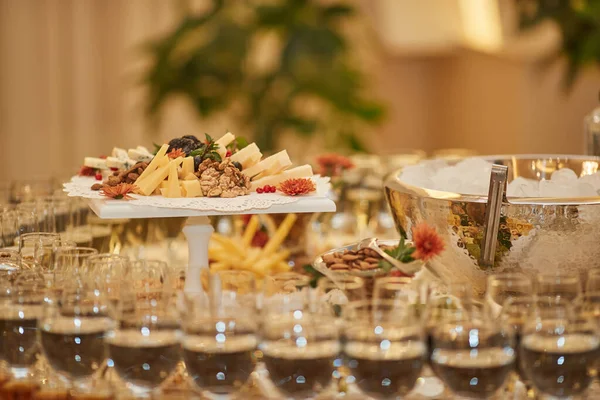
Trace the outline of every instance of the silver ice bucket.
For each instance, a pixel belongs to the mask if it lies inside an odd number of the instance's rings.
[[[401,170],[387,177],[385,184],[386,196],[397,227],[410,237],[411,227],[422,221],[436,227],[446,243],[446,249],[443,254],[432,261],[430,266],[447,282],[469,280],[477,292],[483,293],[487,275],[504,270],[518,270],[531,275],[541,272],[557,270],[570,271],[577,274],[600,265],[600,197],[572,198],[501,198],[498,207],[499,211],[495,227],[490,225],[491,197],[488,203],[488,196],[467,195],[433,190],[408,185],[400,180]],[[600,162],[599,157],[564,155],[536,155],[506,156],[481,157],[491,162],[508,167],[508,181],[518,177],[540,180],[549,179],[552,172],[562,168],[570,168],[580,176],[597,173]],[[493,239],[488,241],[486,248],[492,247],[491,263],[481,263],[485,235]]]

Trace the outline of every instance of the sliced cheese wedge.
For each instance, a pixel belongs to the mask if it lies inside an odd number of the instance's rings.
[[[193,173],[189,173],[182,179],[186,181],[193,180],[198,180],[198,177]]]
[[[277,153],[266,158],[255,165],[241,171],[243,174],[251,178],[262,173],[268,174],[265,171],[270,171],[269,175],[272,175],[278,173],[292,165],[292,163],[286,150],[284,150]],[[276,169],[272,167],[278,162],[281,169],[271,172]]]
[[[147,196],[151,195],[159,186],[161,182],[165,180],[169,174],[170,170],[170,165],[175,165],[176,168],[182,163],[183,159],[181,156],[176,159],[169,162],[171,163],[161,167],[153,172],[142,181],[137,180],[135,184],[138,188],[140,193]]]
[[[199,180],[191,180],[187,181],[182,181],[181,184],[183,195],[188,198],[197,197],[202,197],[202,192],[200,182]]]
[[[91,168],[98,169],[108,169],[106,159],[91,157],[85,157],[84,160],[84,166]]]
[[[194,170],[194,158],[190,156],[183,159],[182,168],[180,172],[180,177],[184,177],[191,173],[193,174]]]
[[[238,162],[241,164],[243,169],[249,168],[250,167],[258,162],[262,156],[262,154],[258,147],[255,143],[252,143],[247,146],[234,154],[230,157],[231,161]]]
[[[114,157],[121,160],[125,160],[130,157],[128,157],[128,152],[124,149],[116,147],[112,149],[112,157]]]
[[[268,176],[251,182],[251,191],[256,191],[257,188],[267,185],[277,186],[278,185],[285,180],[293,178],[307,178],[313,175],[312,167],[307,164],[305,165],[299,166],[282,172],[276,175]]]
[[[233,142],[234,139],[235,141],[235,137],[232,133],[228,132],[226,134],[221,137],[217,140],[215,142],[218,146],[216,151],[220,155],[222,159],[226,157],[227,150],[226,146]]]
[[[169,172],[168,179],[166,187],[166,193],[162,196],[170,198],[177,198],[182,197],[180,187],[178,175],[178,166],[174,163],[169,163]]]
[[[163,162],[163,158],[166,154],[169,147],[168,143],[163,145],[159,150],[153,159],[148,166],[142,173],[138,178],[135,183],[139,187],[138,183],[142,183],[142,181],[152,173],[158,169]]]

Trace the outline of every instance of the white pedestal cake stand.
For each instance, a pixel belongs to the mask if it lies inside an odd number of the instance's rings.
[[[189,260],[185,286],[185,291],[190,293],[203,291],[200,278],[202,269],[209,266],[208,249],[210,237],[214,230],[209,221],[208,216],[213,216],[243,214],[307,213],[324,212],[335,212],[336,207],[333,201],[325,197],[303,197],[292,203],[281,205],[274,205],[265,209],[253,209],[236,212],[226,212],[210,210],[198,210],[166,208],[133,205],[127,202],[91,199],[89,201],[90,208],[102,219],[188,217],[186,224],[183,231],[188,241]]]

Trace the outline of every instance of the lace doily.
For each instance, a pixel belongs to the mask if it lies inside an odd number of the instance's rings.
[[[251,193],[251,194],[234,198],[210,198],[206,197],[190,198],[167,198],[156,195],[151,196],[131,195],[133,199],[127,201],[131,204],[143,206],[150,206],[163,208],[188,209],[203,211],[240,212],[256,209],[267,209],[274,205],[292,204],[301,198],[274,193],[263,194]],[[90,199],[99,199],[106,200],[107,198],[101,195],[99,191],[91,191],[91,186],[99,181],[92,177],[83,177],[75,176],[68,182],[63,184],[65,192],[71,197],[80,197]],[[316,193],[302,197],[326,197],[330,190],[329,178],[314,176],[312,178],[316,185]],[[108,200],[112,201],[125,201],[123,200]]]

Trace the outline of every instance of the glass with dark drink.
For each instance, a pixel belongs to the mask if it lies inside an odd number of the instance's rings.
[[[83,388],[90,384],[92,375],[101,367],[106,358],[105,336],[113,328],[113,322],[109,315],[108,301],[103,292],[89,283],[83,281],[83,277],[75,274],[69,285],[63,288],[62,295],[60,301],[54,301],[47,305],[38,326],[40,343],[44,354],[51,368],[64,378]]]
[[[536,300],[534,314],[525,324],[522,336],[519,355],[523,370],[531,383],[540,393],[560,398],[568,398],[575,396],[583,395],[590,385],[597,372],[597,365],[600,348],[600,339],[593,319],[584,319],[568,301],[557,303],[557,299],[553,298],[549,300]]]
[[[376,399],[392,399],[404,397],[413,389],[420,375],[426,360],[427,349],[420,321],[414,312],[414,305],[409,297],[400,299],[397,295],[394,300],[379,299],[375,302],[353,302],[348,305],[345,321],[344,331],[345,341],[344,352],[347,365],[358,387],[364,394]]]
[[[7,297],[0,300],[0,361],[4,361],[7,365],[12,379],[28,379],[32,374],[32,370],[39,353],[39,348],[37,344],[37,323],[42,314],[42,306],[44,298],[45,284],[43,275],[30,271],[21,271],[12,283]]]
[[[513,338],[510,332],[506,331],[492,320],[487,319],[483,316],[476,316],[472,315],[468,319],[452,323],[445,323],[437,327],[433,331],[432,339],[433,349],[431,361],[435,371],[449,389],[459,396],[476,399],[487,399],[495,395],[504,385],[514,368],[516,357]]]
[[[197,386],[208,397],[229,398],[237,393],[248,380],[255,367],[254,353],[257,346],[258,317],[256,305],[256,283],[253,273],[233,271],[211,273],[206,271],[206,295],[191,295],[186,297],[186,308],[183,320],[183,329],[182,350],[187,372]]]
[[[287,398],[296,399],[309,398],[321,392],[331,383],[333,374],[335,370],[334,362],[339,356],[341,350],[338,337],[337,325],[332,316],[311,313],[307,310],[298,309],[284,313],[265,313],[263,320],[261,341],[259,348],[263,354],[263,359],[271,381]]]

